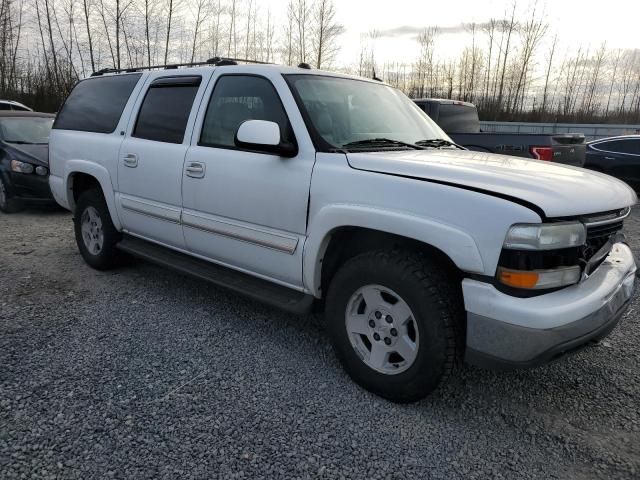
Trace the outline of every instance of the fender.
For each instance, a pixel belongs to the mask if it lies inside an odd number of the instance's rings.
[[[67,197],[68,204],[72,210],[75,208],[71,180],[72,175],[78,173],[83,173],[92,176],[97,180],[101,187],[114,225],[117,230],[121,230],[121,223],[117,214],[114,191],[109,172],[106,168],[97,163],[84,160],[74,159],[65,162],[64,171],[64,185]]]
[[[303,261],[303,278],[305,287],[316,296],[320,296],[321,276],[321,260],[327,248],[333,231],[341,227],[359,227],[378,230],[384,232],[414,239],[440,249],[462,270],[482,274],[484,270],[483,263],[476,241],[468,234],[452,226],[400,211],[389,210],[354,204],[331,204],[320,209],[310,223],[309,234],[304,246]]]

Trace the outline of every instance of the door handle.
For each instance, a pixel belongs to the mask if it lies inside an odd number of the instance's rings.
[[[615,158],[606,156],[603,158],[606,160],[612,161],[616,159]]]
[[[205,175],[205,164],[198,162],[189,162],[186,167],[186,175],[193,178],[203,178]]]
[[[138,158],[136,154],[126,154],[123,159],[123,162],[125,166],[132,168],[136,168],[138,164]]]

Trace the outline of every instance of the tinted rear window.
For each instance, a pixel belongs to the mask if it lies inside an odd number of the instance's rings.
[[[476,133],[480,132],[479,123],[479,119],[476,108],[464,105],[448,104],[439,104],[437,124],[447,133]]]
[[[157,141],[172,143],[182,143],[194,98],[199,88],[197,85],[186,85],[164,86],[152,86],[148,91],[142,104],[133,133],[134,137]]]
[[[72,91],[59,113],[54,124],[53,128],[101,133],[110,133],[114,131],[130,95],[142,74],[126,74],[86,79],[78,83]]]

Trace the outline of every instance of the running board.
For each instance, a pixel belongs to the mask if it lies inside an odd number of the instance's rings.
[[[181,253],[159,245],[125,234],[123,240],[119,242],[117,246],[120,250],[162,266],[170,268],[242,294],[258,301],[298,314],[308,313],[311,309],[314,300],[313,296],[225,267]]]

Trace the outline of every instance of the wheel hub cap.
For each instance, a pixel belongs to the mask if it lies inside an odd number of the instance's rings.
[[[84,244],[88,251],[93,255],[98,255],[102,250],[104,242],[104,234],[102,228],[102,222],[98,212],[94,207],[91,206],[86,208],[81,217],[81,231]]]
[[[407,303],[396,293],[392,290],[379,285],[367,285],[357,290],[349,300],[345,314],[346,329],[352,346],[364,363],[371,368],[379,372],[387,374],[396,374],[404,372],[414,363],[417,355],[419,343],[419,334],[415,320]]]

